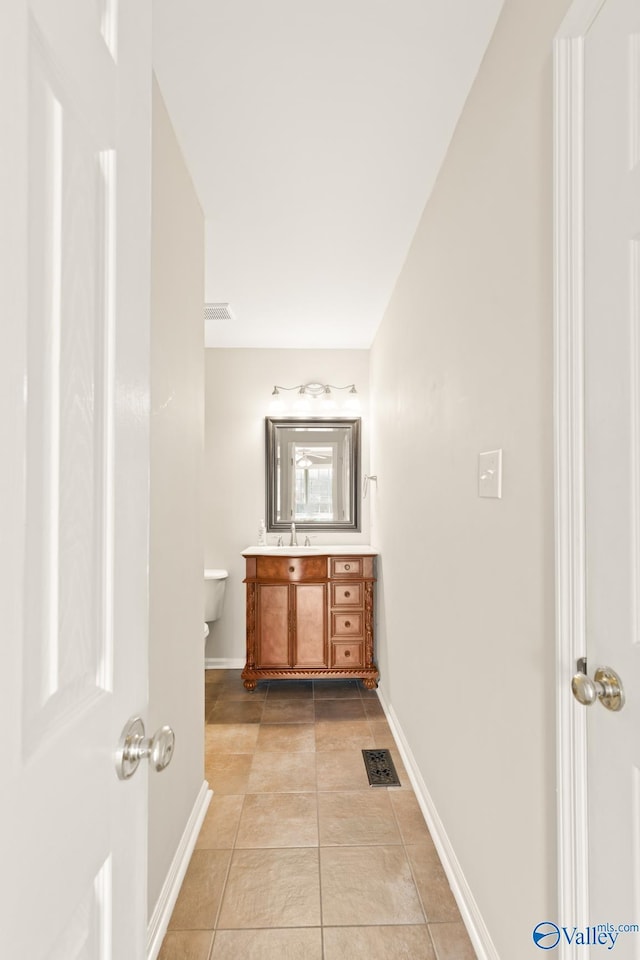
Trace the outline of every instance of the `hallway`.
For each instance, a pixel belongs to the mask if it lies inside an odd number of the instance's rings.
[[[237,670],[206,671],[205,775],[214,793],[158,960],[170,960],[398,960],[474,960],[475,955],[376,694],[354,681],[278,681],[260,684],[252,695],[244,690]],[[402,786],[398,788],[369,787],[361,749],[390,747]]]

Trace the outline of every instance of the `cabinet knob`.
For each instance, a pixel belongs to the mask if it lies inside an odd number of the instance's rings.
[[[351,568],[349,563],[346,563],[345,566],[345,570],[350,570]]]
[[[345,591],[344,597],[349,598],[351,594],[350,595],[350,591]]]
[[[351,626],[351,622],[347,620],[346,622],[345,620],[345,627],[348,628]]]
[[[294,571],[295,573],[295,567],[293,566],[289,566],[289,572],[293,573]]]
[[[351,651],[349,650],[345,650],[344,654],[345,658],[349,658],[351,655]]]

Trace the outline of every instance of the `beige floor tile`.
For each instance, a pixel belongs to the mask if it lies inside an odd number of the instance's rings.
[[[214,724],[261,723],[265,703],[264,699],[249,701],[219,698],[206,712],[206,724]]]
[[[263,930],[225,930],[217,932],[211,960],[322,960],[322,936],[320,928],[285,929]]]
[[[386,718],[382,706],[377,698],[372,699],[363,698],[363,704],[367,718],[371,720],[386,720]]]
[[[411,865],[415,882],[425,911],[427,922],[453,922],[461,920],[458,908],[445,873],[442,867],[436,849],[430,840],[426,843],[406,845],[405,849]]]
[[[228,671],[221,669],[205,669],[205,685],[216,684],[222,683],[225,680],[229,679]]]
[[[435,949],[437,960],[476,960],[476,955],[465,928],[462,922],[454,923],[435,923],[429,924],[429,929]]]
[[[262,750],[254,754],[246,790],[247,794],[261,793],[316,792],[316,754],[306,753],[302,762],[299,753],[288,753],[281,751],[268,752]]]
[[[324,945],[324,960],[436,960],[431,941],[426,925],[343,927],[325,927],[323,931]]]
[[[313,699],[313,682],[309,680],[275,680],[270,683],[268,699],[279,700],[293,698],[306,698]]]
[[[365,708],[362,700],[359,698],[325,699],[317,699],[314,703],[316,721],[331,720],[366,720]]]
[[[194,850],[169,926],[169,930],[210,930],[214,928],[232,852],[224,850]]]
[[[205,671],[205,687],[215,685],[220,686],[224,685],[231,687],[239,685],[242,687],[241,669],[210,669]]]
[[[259,684],[256,687],[253,691],[247,690],[240,679],[236,680],[226,681],[221,684],[218,689],[218,696],[220,700],[250,702],[264,701],[268,694],[268,686]]]
[[[345,791],[361,789],[370,789],[361,750],[356,747],[348,749],[316,754],[318,791]]]
[[[372,748],[374,744],[367,721],[332,721],[326,720],[316,722],[315,729],[316,750],[320,752],[347,749],[351,747],[362,749]]]
[[[212,798],[196,843],[196,849],[229,849],[233,848],[244,800],[244,796],[228,796],[215,794]]]
[[[263,683],[258,685],[257,696],[244,690],[238,669],[205,676],[206,714],[211,722],[205,727],[205,774],[215,794],[208,811],[158,960],[322,960],[474,960],[475,956],[376,693],[349,681]],[[403,787],[370,789],[361,750],[386,746],[391,753]],[[321,922],[325,923],[323,955]]]
[[[212,750],[212,755],[205,758],[205,778],[216,795],[244,794],[247,786],[253,755],[249,754],[214,754]]]
[[[413,791],[390,791],[390,797],[404,843],[411,843],[432,842],[431,838],[420,807]]]
[[[391,804],[386,790],[374,790],[368,788],[364,791],[324,793],[318,794],[318,810],[321,846],[348,845],[401,844],[401,838]]]
[[[329,926],[357,925],[416,924],[424,923],[424,915],[403,846],[386,846],[362,847],[322,847],[320,853],[323,924]]]
[[[257,743],[256,752],[284,751],[289,752],[315,752],[314,723],[287,723],[285,724],[267,724],[261,725]]]
[[[164,939],[158,960],[209,960],[211,946],[213,938],[213,931],[179,931],[167,933]]]
[[[474,953],[376,693],[349,681],[292,681],[258,685],[257,696],[244,690],[238,671],[218,671],[205,678],[206,713],[209,723],[205,730],[206,776],[215,791],[158,960],[230,960],[240,956],[253,960],[322,960],[321,893],[325,960],[474,960]],[[370,789],[361,751],[372,747],[390,748],[403,789]],[[209,955],[218,912],[218,930]]]
[[[236,839],[236,849],[306,847],[318,845],[318,817],[316,797],[309,793],[290,793],[270,794],[259,793],[246,796]]]
[[[260,728],[259,724],[251,723],[210,724],[205,727],[205,764],[211,757],[224,753],[240,754],[254,752]]]
[[[374,746],[378,748],[395,748],[396,744],[386,719],[382,720],[370,719],[369,722],[371,732],[374,742]]]
[[[360,698],[360,692],[358,682],[353,680],[318,680],[314,682],[314,696],[315,700],[324,699]]]
[[[262,723],[312,723],[314,719],[314,704],[312,699],[296,698],[277,700],[271,698],[266,701],[262,718]]]
[[[318,850],[314,848],[282,850],[238,850],[234,852],[218,923],[218,930],[233,929],[320,926],[320,896],[318,866]]]

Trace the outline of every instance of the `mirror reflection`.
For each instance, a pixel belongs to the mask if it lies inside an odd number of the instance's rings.
[[[324,418],[298,419],[266,418],[266,452],[267,530],[274,531],[288,529],[293,521],[299,529],[359,530],[359,491],[360,419],[330,419]]]

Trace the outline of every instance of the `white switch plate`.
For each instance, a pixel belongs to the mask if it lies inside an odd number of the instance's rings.
[[[478,497],[501,498],[502,494],[502,449],[480,453],[478,457]]]

